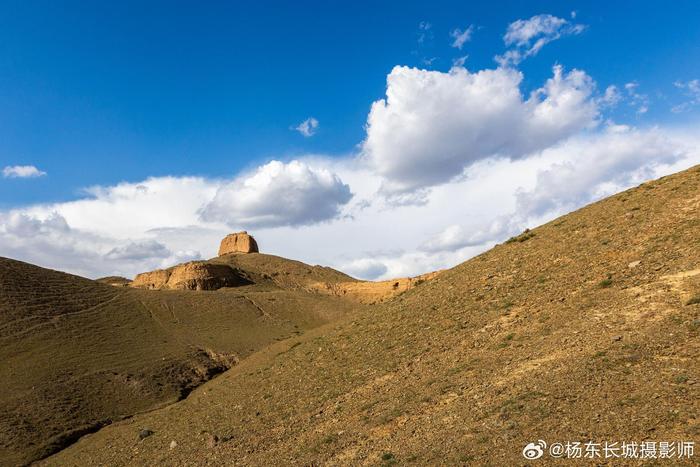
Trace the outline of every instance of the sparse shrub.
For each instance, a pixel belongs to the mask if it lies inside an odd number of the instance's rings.
[[[681,384],[686,383],[688,380],[689,379],[687,375],[681,374],[683,375],[680,375],[676,376],[675,381],[676,383]]]
[[[608,288],[612,286],[613,282],[612,275],[608,274],[607,278],[599,282],[598,285],[599,288]]]
[[[634,395],[630,395],[630,396],[625,397],[618,401],[619,406],[633,406],[639,403],[640,399],[639,400],[639,396]]]
[[[686,305],[689,305],[700,304],[700,294],[697,294],[686,302]]]
[[[535,235],[536,234],[528,229],[527,228],[524,232],[517,236],[512,237],[505,242],[507,244],[517,242],[521,243],[526,241],[534,237]]]

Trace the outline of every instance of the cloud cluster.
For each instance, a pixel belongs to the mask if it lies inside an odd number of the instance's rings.
[[[503,39],[506,46],[511,48],[502,55],[496,57],[496,61],[502,66],[517,65],[525,59],[535,55],[547,44],[564,36],[579,34],[585,30],[585,26],[580,24],[573,24],[564,19],[547,14],[540,14],[527,19],[519,19],[509,25]]]
[[[274,161],[258,168],[252,174],[229,180],[206,179],[199,177],[155,177],[136,183],[122,183],[112,186],[87,188],[83,198],[69,202],[31,206],[0,213],[0,255],[21,259],[36,264],[91,277],[116,274],[130,276],[138,272],[171,265],[179,262],[213,256],[219,240],[232,229],[310,225],[333,218],[352,197],[348,186],[333,172],[298,161],[286,163]]]
[[[8,166],[4,167],[2,171],[3,177],[8,178],[34,178],[44,176],[46,175],[46,172],[40,170],[36,167],[32,165],[16,165],[14,166]]]
[[[636,108],[636,113],[640,115],[648,112],[649,108],[649,99],[647,95],[643,94],[638,91],[639,85],[637,82],[629,82],[624,85],[624,88],[627,94],[627,98],[628,104]]]
[[[365,158],[385,180],[384,191],[389,194],[404,194],[450,181],[471,164],[485,158],[500,157],[517,158],[545,148],[577,132],[595,125],[598,117],[597,103],[592,98],[595,87],[593,80],[582,71],[574,70],[566,74],[561,66],[554,66],[553,77],[526,99],[520,92],[521,72],[508,68],[488,69],[473,73],[463,68],[455,67],[447,73],[395,66],[387,78],[386,98],[373,103],[367,122],[367,134],[362,149]]]
[[[72,227],[63,216],[54,212],[44,218],[17,211],[6,213],[0,213],[0,255],[24,260],[41,266],[53,268],[89,277],[96,277],[106,275],[122,275],[131,276],[137,272],[163,267],[200,257],[198,252],[190,250],[173,251],[161,243],[152,239],[147,239],[124,242],[115,238],[78,229]]]
[[[457,251],[467,247],[485,246],[505,239],[520,232],[526,228],[538,225],[595,201],[653,178],[672,172],[680,161],[683,167],[700,162],[700,155],[695,144],[691,146],[655,128],[647,130],[641,130],[626,126],[613,125],[596,134],[576,136],[543,151],[538,155],[526,161],[527,165],[523,167],[532,181],[527,188],[513,185],[508,188],[515,201],[512,211],[503,211],[493,216],[491,221],[472,229],[461,225],[452,225],[430,238],[421,248],[429,252]]]
[[[549,167],[538,172],[536,185],[533,190],[517,192],[517,208],[514,214],[523,219],[536,219],[544,215],[554,216],[559,215],[654,177],[657,167],[671,165],[687,155],[687,149],[657,129],[643,131],[625,126],[612,126],[602,133],[586,138],[574,138],[560,145],[546,150],[543,156],[555,162]]]
[[[681,81],[677,81],[673,84],[676,88],[683,91],[687,98],[685,102],[672,107],[671,111],[675,113],[679,113],[687,111],[693,107],[700,105],[700,80],[696,79],[685,82]]]
[[[419,45],[425,44],[424,43],[429,40],[432,40],[433,36],[432,30],[432,23],[425,21],[421,21],[418,26],[418,36],[417,41]]]
[[[297,131],[305,137],[310,137],[316,134],[319,126],[319,121],[313,117],[309,117],[294,128]]]
[[[220,187],[212,200],[201,209],[201,217],[204,221],[225,223],[233,228],[266,228],[286,225],[295,226],[312,224],[327,220],[338,215],[342,206],[352,198],[350,187],[335,174],[326,169],[313,167],[303,162],[296,160],[289,163],[274,161],[260,167],[253,173],[236,179]]]
[[[477,247],[496,240],[502,237],[511,230],[507,219],[502,218],[498,218],[482,229],[468,229],[463,226],[457,225],[450,225],[441,232],[431,238],[421,246],[422,250],[433,253],[446,251],[453,252],[468,247]]]
[[[463,30],[457,28],[453,30],[450,34],[453,40],[451,46],[460,50],[461,50],[465,43],[471,40],[472,35],[475,27],[472,25]]]

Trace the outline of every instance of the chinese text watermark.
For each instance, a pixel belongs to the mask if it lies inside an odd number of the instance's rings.
[[[691,459],[694,455],[694,441],[646,441],[636,442],[632,441],[604,442],[590,441],[584,442],[573,441],[548,443],[543,440],[526,444],[521,454],[527,459],[534,460],[545,457],[564,459],[612,459],[616,458],[627,459]]]

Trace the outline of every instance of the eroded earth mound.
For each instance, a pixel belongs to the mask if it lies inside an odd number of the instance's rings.
[[[221,242],[218,254],[220,256],[235,253],[258,253],[259,251],[257,243],[255,239],[245,231],[233,233],[226,236]]]
[[[171,268],[138,274],[131,283],[130,286],[138,288],[151,289],[192,290],[215,290],[225,287],[233,287],[251,284],[240,272],[225,264],[219,264],[202,261],[194,261],[175,266]]]

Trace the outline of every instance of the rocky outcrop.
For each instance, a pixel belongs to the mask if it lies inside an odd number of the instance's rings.
[[[151,289],[194,290],[214,290],[224,287],[233,287],[247,284],[250,282],[244,278],[234,269],[227,265],[221,264],[214,264],[202,261],[195,261],[181,264],[167,270],[158,270],[137,275],[131,284],[132,287]]]
[[[161,289],[166,288],[166,285],[170,276],[170,270],[157,270],[138,274],[129,285],[132,287],[148,289]]]
[[[257,243],[254,238],[245,231],[243,231],[227,235],[221,242],[218,254],[220,256],[233,253],[258,253],[259,251]]]
[[[168,289],[191,290],[215,290],[224,287],[230,287],[243,285],[247,282],[242,278],[229,265],[215,264],[203,262],[191,262],[176,266],[172,271],[166,285]]]

